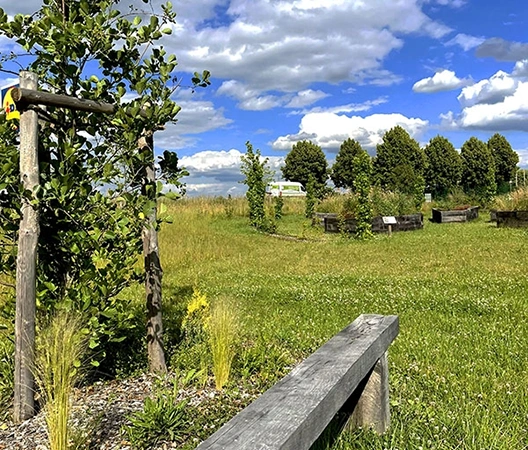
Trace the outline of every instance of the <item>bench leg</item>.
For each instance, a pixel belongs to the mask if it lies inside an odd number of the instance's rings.
[[[364,387],[354,408],[348,423],[347,427],[352,428],[371,428],[376,432],[381,434],[387,431],[390,423],[389,398],[389,389],[388,366],[387,352],[378,360],[370,374],[365,381]]]

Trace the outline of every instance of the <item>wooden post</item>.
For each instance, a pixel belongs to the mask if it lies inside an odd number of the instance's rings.
[[[388,226],[388,232],[389,238],[392,234],[392,226],[390,223]]]
[[[366,382],[353,411],[348,424],[352,428],[371,428],[375,431],[380,434],[384,433],[388,428],[390,423],[388,366],[387,351],[375,365]]]
[[[20,175],[24,190],[30,192],[29,198],[22,196],[21,219],[19,227],[18,248],[16,271],[16,307],[15,330],[15,365],[14,388],[14,421],[18,423],[34,416],[34,385],[33,368],[35,344],[36,279],[37,248],[39,232],[38,206],[30,202],[35,199],[34,192],[39,183],[38,148],[38,117],[36,112],[25,107],[21,112],[20,123]],[[37,89],[38,75],[23,70],[20,74],[20,88]]]
[[[146,278],[145,282],[147,314],[147,347],[150,372],[164,373],[167,371],[162,338],[163,334],[162,311],[162,270],[159,253],[157,230],[156,179],[155,175],[154,156],[153,133],[149,132],[139,140],[139,151],[147,157],[149,162],[146,167],[143,177],[143,194],[153,205],[146,224],[143,229],[143,242],[144,262]]]

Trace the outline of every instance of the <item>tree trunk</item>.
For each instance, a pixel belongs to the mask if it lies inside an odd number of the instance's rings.
[[[36,279],[37,250],[39,231],[39,221],[38,206],[30,202],[35,199],[34,192],[39,183],[38,150],[38,117],[35,111],[26,109],[21,112],[20,125],[20,174],[24,190],[33,193],[28,196],[22,196],[21,219],[19,227],[18,248],[16,272],[16,307],[15,330],[15,363],[14,386],[14,421],[18,423],[34,416],[34,382],[33,371],[35,344]],[[28,72],[20,72],[20,88],[37,89],[38,75]]]
[[[163,341],[162,304],[162,271],[159,253],[157,230],[156,183],[153,148],[153,137],[151,132],[139,140],[139,151],[146,155],[148,163],[145,167],[143,182],[143,193],[153,204],[148,218],[143,230],[143,248],[146,279],[145,283],[146,293],[147,319],[147,347],[150,372],[163,373],[167,371],[164,352]]]

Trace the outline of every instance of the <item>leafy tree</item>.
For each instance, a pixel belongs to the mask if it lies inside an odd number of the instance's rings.
[[[310,141],[301,141],[293,145],[292,149],[285,158],[285,164],[281,169],[284,178],[289,181],[300,182],[306,188],[311,174],[314,178],[317,192],[322,192],[328,178],[327,169],[327,163],[325,155],[320,146],[315,144]]]
[[[343,142],[337,155],[335,163],[332,167],[331,178],[336,187],[354,189],[354,181],[355,177],[354,166],[354,158],[363,152],[361,145],[355,140],[349,138]]]
[[[156,131],[175,118],[181,108],[170,99],[178,84],[172,73],[177,65],[175,55],[169,55],[155,42],[171,31],[169,25],[176,20],[170,4],[163,5],[160,15],[145,14],[141,12],[131,21],[117,9],[119,0],[44,0],[41,9],[32,16],[17,15],[11,20],[0,8],[0,34],[19,44],[26,58],[17,60],[19,65],[27,61],[26,69],[39,75],[40,85],[53,92],[117,105],[112,116],[52,107],[38,110],[41,121],[39,133],[40,187],[37,204],[40,214],[41,236],[38,249],[37,299],[43,311],[50,311],[60,304],[83,311],[87,319],[91,347],[101,354],[114,342],[122,340],[134,324],[127,300],[119,296],[124,287],[141,278],[135,267],[142,245],[141,232],[162,186],[150,180],[144,187],[157,195],[145,197],[141,191],[146,169],[154,164],[152,152],[138,151],[138,142],[145,132]],[[10,204],[0,215],[0,229],[7,230],[10,247],[17,241],[12,219],[18,218],[20,183],[11,181],[18,178],[18,158],[13,137],[4,126],[1,130],[7,144],[1,163],[8,162],[0,176],[0,186],[6,186],[11,197]],[[175,181],[178,177],[175,158],[165,154],[162,163],[168,178]],[[3,254],[0,269],[12,274],[14,269],[13,250]],[[208,72],[201,75],[195,74],[194,84],[205,86],[208,82]],[[112,373],[115,367],[108,351],[105,372]],[[135,96],[134,100],[126,102],[125,98]]]
[[[426,166],[426,161],[425,154],[418,144],[418,142],[411,138],[407,131],[400,126],[396,126],[384,134],[382,143],[377,146],[377,154],[374,161],[374,170],[376,182],[382,187],[387,189],[404,193],[412,194],[416,194],[416,186],[420,184],[419,178],[423,176]]]
[[[267,183],[270,178],[270,169],[267,167],[268,159],[262,159],[260,150],[254,151],[250,141],[246,142],[247,153],[241,157],[241,171],[245,178],[242,183],[246,184],[248,188],[246,194],[249,206],[249,216],[251,226],[263,231],[268,231],[265,209],[265,203],[266,187]]]
[[[362,150],[353,160],[353,171],[355,175],[353,183],[358,196],[358,200],[356,218],[357,222],[356,235],[359,239],[367,239],[373,237],[372,228],[372,204],[370,199],[370,195],[372,168],[372,162],[370,157],[367,152]]]
[[[475,137],[472,137],[464,143],[461,149],[462,169],[462,185],[466,193],[477,195],[484,201],[488,200],[496,193],[495,168],[494,161],[491,152],[486,144]]]
[[[430,140],[429,144],[423,149],[427,158],[428,165],[425,171],[425,182],[434,197],[445,197],[449,192],[460,184],[462,172],[462,163],[460,155],[446,138],[441,136],[436,136]]]
[[[495,163],[495,180],[498,188],[502,191],[507,191],[509,186],[509,182],[514,178],[516,171],[517,164],[519,163],[519,156],[512,148],[508,141],[503,135],[496,133],[489,139],[487,144]]]

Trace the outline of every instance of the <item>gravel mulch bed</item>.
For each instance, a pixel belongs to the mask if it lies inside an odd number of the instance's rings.
[[[127,417],[132,413],[143,409],[144,398],[152,395],[156,380],[153,376],[143,375],[138,378],[105,382],[99,382],[75,391],[72,408],[72,429],[85,429],[91,437],[83,439],[89,444],[89,450],[128,450],[132,448],[121,430],[122,426],[128,423]],[[0,424],[0,450],[49,450],[44,414],[42,410],[34,417],[18,425],[9,422]],[[178,390],[178,399],[187,399],[190,405],[207,408],[217,400],[221,403],[223,394],[210,387],[199,389],[190,387]],[[229,394],[228,418],[217,418],[210,426],[211,430],[205,434],[211,434],[221,423],[244,407],[257,396],[254,392],[250,394],[242,391]],[[166,450],[178,447],[175,443],[165,442],[158,445],[155,449]],[[197,446],[202,439],[193,438]],[[216,408],[223,409],[221,404],[217,404]]]

